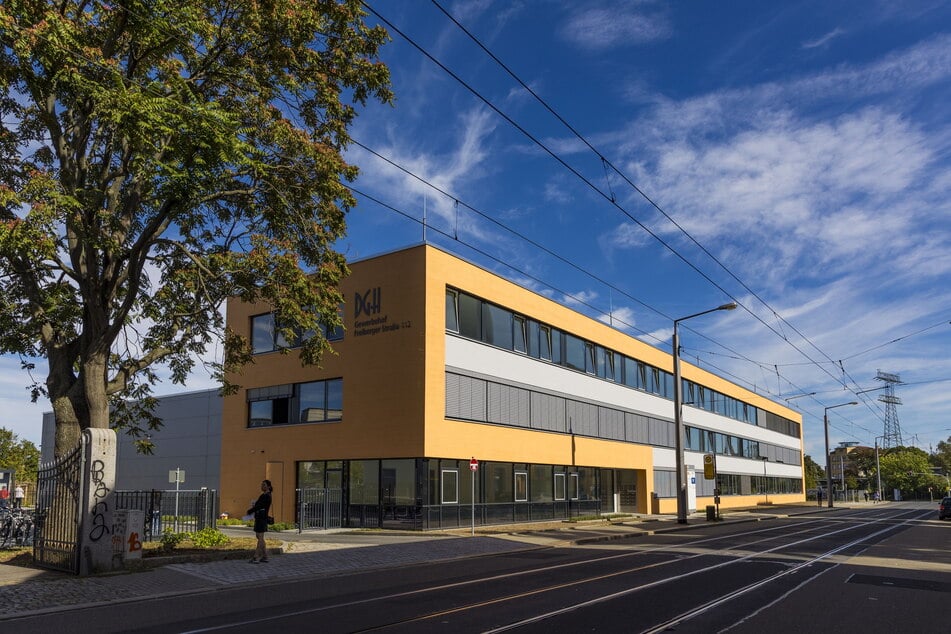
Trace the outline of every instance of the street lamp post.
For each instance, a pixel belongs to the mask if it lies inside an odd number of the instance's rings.
[[[828,411],[835,408],[846,406],[857,405],[857,402],[853,401],[851,402],[838,404],[824,408],[824,421],[825,441],[826,463],[826,468],[827,486],[828,490],[827,495],[828,499],[827,504],[828,508],[833,508],[833,488],[832,481],[831,458],[829,447],[829,434]]]
[[[877,482],[877,501],[883,501],[881,480],[880,467],[878,438],[884,438],[884,436],[877,436],[874,441],[875,443],[876,470]]]
[[[687,505],[684,451],[684,427],[682,417],[682,385],[680,367],[680,349],[678,331],[678,323],[710,313],[722,310],[734,310],[738,305],[733,302],[714,308],[674,320],[673,325],[672,345],[673,349],[674,393],[675,446],[676,458],[677,514],[677,522],[681,524],[687,524]]]

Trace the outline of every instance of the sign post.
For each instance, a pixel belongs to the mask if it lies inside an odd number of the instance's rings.
[[[185,481],[185,471],[179,467],[174,470],[169,470],[169,483],[175,483],[175,488],[176,492],[175,497],[175,532],[179,532],[179,484]]]
[[[709,453],[704,455],[703,459],[704,467],[704,478],[707,479],[714,480],[714,500],[716,507],[716,518],[720,519],[719,508],[720,499],[719,494],[719,489],[716,482],[717,475],[716,462],[716,457],[714,453]]]
[[[471,473],[471,535],[474,536],[475,514],[474,510],[475,502],[475,482],[478,469],[478,462],[475,457],[472,457],[470,461],[469,466]]]

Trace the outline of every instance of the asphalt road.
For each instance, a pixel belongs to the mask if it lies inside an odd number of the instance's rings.
[[[440,563],[225,590],[47,615],[16,622],[30,631],[254,632],[306,631],[333,632],[570,632],[593,631],[632,632],[847,632],[882,633],[945,631],[951,590],[951,522],[937,522],[934,504],[901,503],[745,524],[696,526],[684,531],[567,548],[547,548]]]

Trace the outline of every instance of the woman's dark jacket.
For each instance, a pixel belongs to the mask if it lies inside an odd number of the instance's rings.
[[[262,533],[267,532],[267,520],[271,504],[271,495],[268,491],[261,494],[252,507],[248,510],[248,514],[253,516],[255,533]]]

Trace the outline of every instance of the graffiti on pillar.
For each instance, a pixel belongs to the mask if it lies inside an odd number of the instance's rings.
[[[109,508],[105,499],[111,491],[104,482],[105,476],[105,465],[103,461],[98,459],[92,462],[90,473],[93,487],[93,502],[91,512],[91,527],[88,538],[93,542],[99,541],[102,537],[111,533],[110,528],[106,523],[106,518]]]

